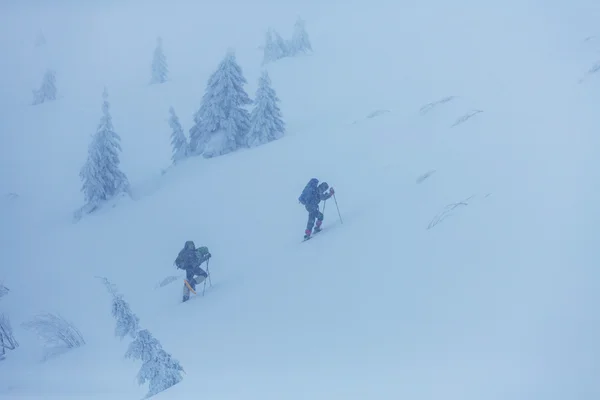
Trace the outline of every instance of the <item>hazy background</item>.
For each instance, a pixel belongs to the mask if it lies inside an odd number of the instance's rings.
[[[0,239],[0,278],[12,291],[0,301],[0,308],[10,314],[23,347],[0,365],[0,394],[141,396],[145,391],[133,381],[138,366],[122,360],[125,345],[114,338],[107,294],[92,276],[107,275],[117,283],[141,320],[182,363],[188,374],[170,393],[183,397],[202,392],[207,399],[306,398],[517,399],[596,399],[600,395],[597,339],[600,333],[597,228],[599,222],[598,107],[600,100],[600,75],[585,73],[600,60],[600,3],[593,1],[411,1],[195,2],[194,1],[0,2]],[[170,164],[168,108],[174,106],[187,134],[209,78],[229,47],[235,50],[253,98],[261,64],[265,31],[271,26],[288,39],[298,15],[305,20],[314,55],[284,59],[268,67],[288,128],[284,140],[211,160],[195,159],[163,177],[160,172]],[[70,216],[83,202],[78,174],[101,114],[102,88],[107,87],[114,125],[122,140],[122,167],[132,183],[134,199],[74,225]],[[215,292],[184,309],[178,303],[180,283],[157,292],[153,286],[173,271],[171,261],[187,238],[209,246],[215,255]],[[39,364],[39,344],[18,325],[46,308],[63,313],[85,333],[88,344],[78,352]],[[339,226],[331,203],[326,222],[333,232],[298,248],[306,216],[296,199],[305,182],[315,175],[337,187],[346,224]],[[157,36],[162,36],[171,82],[149,87],[150,67]],[[36,106],[29,105],[47,67],[57,70],[58,101]],[[424,228],[444,206],[476,194],[472,204],[430,232]],[[447,95],[458,98],[422,117],[418,109]],[[449,128],[458,117],[476,108],[484,111],[459,127]],[[414,179],[431,168],[437,173],[418,187]],[[378,108],[391,112],[373,120],[364,118]],[[48,43],[37,48],[34,41],[41,32]],[[11,191],[20,195],[16,202],[4,198]]]

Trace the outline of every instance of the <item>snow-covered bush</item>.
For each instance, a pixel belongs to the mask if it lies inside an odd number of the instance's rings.
[[[83,346],[85,342],[80,332],[69,322],[65,320],[62,316],[49,313],[37,315],[32,321],[23,324],[23,327],[34,332],[43,340],[45,345],[52,349],[70,349]]]

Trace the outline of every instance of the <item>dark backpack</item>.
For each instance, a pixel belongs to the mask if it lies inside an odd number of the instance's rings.
[[[314,192],[316,191],[317,187],[318,181],[316,178],[312,178],[307,184],[298,199],[298,200],[301,204],[306,205],[310,197],[314,196]]]

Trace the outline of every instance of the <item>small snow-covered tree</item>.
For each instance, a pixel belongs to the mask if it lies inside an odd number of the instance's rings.
[[[113,296],[112,307],[112,314],[116,321],[115,335],[121,339],[128,335],[134,337],[139,328],[139,319],[131,310],[128,304],[119,293]]]
[[[169,354],[165,352],[160,343],[147,329],[140,329],[138,316],[134,315],[129,306],[123,299],[122,295],[118,293],[116,286],[105,277],[99,277],[113,298],[112,307],[112,315],[117,319],[116,335],[122,339],[126,336],[131,336],[133,340],[128,347],[125,357],[143,362],[141,368],[137,375],[138,383],[142,385],[149,381],[149,392],[147,397],[152,396],[178,383],[183,379],[181,372],[185,372],[179,362]]]
[[[250,128],[247,137],[247,145],[250,147],[261,145],[280,138],[285,134],[285,126],[278,103],[279,99],[276,94],[275,90],[271,87],[271,80],[266,70],[263,71],[259,80],[259,84],[254,102],[255,106],[252,111],[250,117]]]
[[[275,51],[279,58],[283,58],[287,56],[289,56],[289,50],[288,45],[284,39],[282,37],[277,31],[273,31],[274,41],[276,48],[275,46]]]
[[[122,295],[117,290],[116,286],[110,282],[107,278],[101,278],[102,281],[111,295],[112,295],[112,315],[116,320],[115,336],[116,336],[122,339],[127,336],[134,338],[139,330],[139,318],[132,312],[128,303],[124,299]]]
[[[291,41],[289,47],[290,55],[295,55],[299,53],[305,53],[312,52],[312,48],[308,34],[305,28],[305,21],[300,18],[298,18],[294,26],[294,29]]]
[[[262,65],[272,62],[276,60],[277,58],[274,54],[274,43],[271,30],[269,29],[266,34],[265,39],[265,44],[263,47],[263,58]]]
[[[169,110],[170,114],[169,124],[172,129],[171,139],[172,151],[172,160],[174,164],[176,164],[187,157],[189,152],[189,146],[178,117],[175,112],[174,108],[171,106]]]
[[[41,47],[45,45],[46,44],[46,40],[44,34],[41,32],[40,31],[36,37],[35,44],[36,47]]]
[[[190,129],[190,146],[194,154],[202,154],[207,158],[222,155],[236,150],[240,147],[245,145],[245,139],[249,126],[249,113],[244,107],[252,103],[243,86],[247,83],[242,71],[236,60],[235,54],[231,49],[220,63],[217,69],[209,78],[200,108],[194,116],[195,125]]]
[[[154,53],[153,60],[151,68],[151,84],[158,84],[166,82],[168,78],[168,68],[166,58],[163,51],[162,46],[162,38],[158,37],[157,40],[157,44]]]
[[[273,29],[269,29],[266,34],[265,44],[263,48],[264,55],[263,56],[263,65],[268,63],[276,61],[288,55],[287,45],[285,41],[278,32],[274,31]]]
[[[56,84],[56,75],[54,70],[48,69],[45,74],[40,89],[33,91],[34,99],[32,105],[36,105],[41,104],[48,101],[52,101],[56,100],[57,91]]]
[[[90,211],[92,211],[103,202],[121,193],[129,192],[129,184],[128,179],[124,173],[120,170],[120,159],[119,154],[122,150],[120,144],[120,137],[115,131],[112,122],[112,118],[109,111],[108,95],[105,88],[103,94],[102,116],[96,132],[88,148],[88,157],[83,167],[80,172],[80,177],[83,183],[82,188],[86,205],[91,206]]]
[[[147,397],[152,396],[180,382],[183,378],[182,373],[185,372],[180,363],[164,350],[159,342],[147,329],[139,331],[135,339],[130,345],[125,356],[130,359],[142,361],[142,366],[137,376],[139,385],[149,382],[149,390]]]

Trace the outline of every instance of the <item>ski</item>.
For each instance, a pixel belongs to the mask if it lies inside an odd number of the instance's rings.
[[[302,242],[305,242],[313,238],[314,236],[323,231],[323,229],[322,227],[319,231],[315,232],[310,236],[307,238],[303,238]]]
[[[197,294],[196,291],[195,291],[187,280],[188,279],[184,279],[184,282],[185,284],[189,290],[190,291],[196,295]]]

